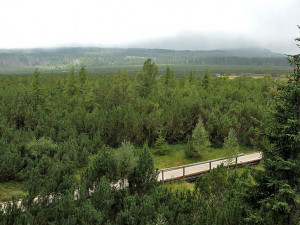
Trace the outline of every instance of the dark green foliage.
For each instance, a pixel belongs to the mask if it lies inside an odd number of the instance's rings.
[[[257,183],[256,192],[254,193],[257,203],[255,212],[251,216],[252,219],[260,220],[264,223],[272,224],[276,223],[281,224],[299,224],[299,201],[296,200],[299,196],[300,158],[299,156],[300,152],[300,84],[299,55],[289,56],[289,60],[294,67],[294,73],[288,77],[289,81],[278,85],[278,91],[275,96],[271,106],[270,113],[272,118],[271,123],[266,124],[261,136],[269,140],[271,145],[258,144],[264,156],[264,162],[265,170],[256,174],[255,179]]]
[[[230,130],[227,137],[224,140],[224,145],[223,143],[224,149],[228,158],[227,163],[228,163],[228,167],[229,169],[229,165],[233,163],[234,157],[236,157],[238,155],[239,151],[239,144],[235,133],[233,129],[230,129]]]
[[[110,210],[115,201],[114,198],[113,191],[109,181],[105,178],[103,178],[95,189],[91,196],[91,202],[94,208],[98,209],[96,210],[100,210],[105,214],[107,214]]]
[[[198,150],[193,147],[193,143],[190,137],[189,136],[188,141],[185,148],[185,156],[188,158],[200,158],[200,154],[199,154]]]
[[[43,138],[41,138],[37,140],[33,140],[28,143],[26,147],[26,152],[30,158],[35,159],[39,159],[43,156],[47,156],[53,158],[54,156],[57,152],[58,147],[57,145],[53,143],[53,141],[47,138],[41,137]]]
[[[65,93],[70,96],[71,96],[75,95],[78,91],[79,88],[78,85],[75,73],[75,69],[73,66],[70,71],[68,76],[66,85],[65,89]],[[83,77],[79,78],[82,79],[82,78]]]
[[[147,146],[144,146],[143,152],[140,154],[135,167],[132,172],[128,177],[129,188],[131,193],[136,193],[140,195],[145,194],[152,190],[157,184],[157,180],[158,172],[154,170],[154,166],[152,157],[148,150]]]
[[[206,69],[202,79],[202,86],[205,90],[206,89],[209,87],[211,80],[210,82],[211,77],[211,73],[207,70],[209,69]]]
[[[85,89],[83,88],[87,85],[86,81],[87,83],[87,74],[86,70],[84,66],[82,66],[78,74],[79,76],[79,81],[81,90]]]
[[[208,137],[208,135],[205,129],[201,118],[199,118],[195,128],[193,131],[191,139],[189,140],[188,141],[187,147],[185,152],[187,157],[192,158],[200,158],[201,156],[201,152],[206,151],[209,149],[210,143]]]
[[[82,179],[86,184],[88,189],[89,188],[97,187],[103,177],[106,177],[110,182],[117,181],[119,180],[118,171],[118,166],[116,161],[110,151],[105,146],[97,155],[93,161],[86,169],[82,177]]]
[[[155,151],[154,153],[158,155],[166,155],[170,152],[170,148],[164,137],[163,138],[162,133],[160,130],[158,133],[158,137],[155,143]]]
[[[122,182],[122,185],[124,185],[126,178],[127,180],[128,175],[132,173],[136,165],[136,158],[134,154],[134,146],[128,142],[123,142],[119,148],[117,150],[115,154],[115,158],[117,162],[117,168],[119,172],[120,178]]]
[[[246,224],[244,219],[248,210],[250,209],[248,200],[249,196],[247,192],[251,186],[251,178],[249,175],[249,171],[247,170],[240,176],[235,172],[231,174],[228,174],[223,166],[220,166],[216,169],[212,170],[212,172],[206,175],[200,176],[195,183],[195,192],[196,216],[199,224]]]
[[[118,72],[115,76],[87,75],[84,67],[78,72],[73,68],[65,78],[60,75],[41,75],[36,71],[34,77],[18,76],[0,77],[0,180],[26,180],[29,193],[22,203],[25,210],[21,212],[16,207],[0,218],[20,224],[198,224],[242,224],[246,222],[260,221],[259,212],[248,206],[253,203],[257,206],[262,206],[256,200],[267,196],[264,191],[255,193],[255,199],[250,196],[251,181],[247,174],[232,176],[220,169],[199,179],[195,193],[174,193],[158,186],[157,176],[149,150],[145,147],[139,156],[133,155],[138,151],[133,145],[142,146],[145,142],[157,149],[159,154],[166,154],[169,149],[168,143],[186,142],[193,157],[206,150],[209,144],[221,145],[231,129],[235,130],[237,140],[241,143],[251,145],[252,139],[257,139],[258,120],[270,122],[269,115],[264,113],[264,109],[276,90],[268,80],[253,79],[245,76],[231,80],[226,77],[211,77],[208,70],[202,78],[192,72],[188,78],[179,78],[169,67],[162,76],[158,76],[158,67],[148,58],[141,72],[135,78],[125,72]],[[285,185],[291,183],[287,182],[282,185],[280,198],[294,194],[294,190]],[[33,201],[38,196],[40,201]],[[294,177],[293,172],[287,176]]]
[[[138,74],[137,78],[139,93],[141,97],[146,97],[152,92],[154,87],[156,83],[156,79],[158,75],[158,68],[154,61],[153,64],[150,58],[148,58],[144,63],[142,71]]]
[[[31,166],[30,157],[25,149],[27,145],[35,140],[48,140],[58,147],[55,152],[61,159],[63,155],[68,154],[71,161],[78,167],[84,167],[88,162],[88,155],[97,153],[104,144],[113,147],[118,147],[125,140],[141,147],[147,139],[149,145],[154,146],[156,141],[163,141],[161,138],[157,139],[157,130],[163,130],[162,136],[167,143],[185,142],[187,136],[192,134],[195,128],[199,117],[203,119],[203,126],[212,144],[221,145],[230,128],[234,129],[241,144],[251,145],[252,139],[257,139],[257,120],[267,120],[264,110],[268,98],[274,94],[271,83],[246,77],[230,80],[226,78],[209,78],[209,88],[204,89],[202,79],[192,73],[188,79],[178,78],[169,67],[163,76],[158,77],[156,64],[149,59],[145,63],[141,73],[134,79],[125,72],[119,72],[114,76],[98,76],[87,75],[83,66],[77,74],[74,67],[65,78],[59,75],[42,75],[36,70],[33,77],[17,76],[1,77],[0,102],[0,139],[2,163],[0,176],[3,181],[17,178],[26,179],[19,176],[20,172]],[[167,144],[161,144],[163,149],[160,154],[167,152]],[[188,145],[194,150],[200,150],[194,145]]]
[[[36,68],[33,76],[32,83],[32,91],[33,105],[34,110],[37,110],[38,105],[42,105],[44,102],[43,89],[42,91],[40,77],[40,73],[38,69],[39,68]]]
[[[6,128],[2,135],[0,139],[0,181],[5,181],[13,179],[20,178],[19,173],[23,168],[27,166],[26,158],[27,154],[25,144],[31,138],[32,134],[23,130],[15,130],[11,128]]]
[[[189,83],[192,84],[194,83],[194,77],[192,69],[189,74],[188,79]]]
[[[177,81],[176,76],[172,70],[168,67],[167,68],[166,73],[163,77],[163,81],[166,86],[170,88],[175,88],[177,84]]]
[[[114,78],[112,90],[112,100],[115,106],[123,105],[122,104],[123,102],[127,100],[127,99],[131,93],[129,80],[128,76],[126,72],[122,73],[119,70],[117,74]]]

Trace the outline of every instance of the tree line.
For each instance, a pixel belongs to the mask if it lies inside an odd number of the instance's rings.
[[[62,68],[67,68],[71,65],[78,67],[85,65],[89,67],[117,65],[142,65],[147,58],[153,58],[157,64],[174,64],[197,65],[251,65],[286,66],[288,65],[283,54],[273,53],[271,51],[263,49],[247,49],[200,51],[181,51],[158,49],[144,49],[132,48],[128,49],[108,48],[72,48],[61,48],[48,50],[44,49],[14,50],[0,50],[0,67],[33,67],[37,66],[41,67]]]

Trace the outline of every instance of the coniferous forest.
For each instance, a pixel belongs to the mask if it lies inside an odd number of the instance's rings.
[[[87,74],[85,66],[78,70],[72,67],[67,75],[55,74],[41,74],[37,68],[32,75],[0,76],[0,182],[12,181],[25,182],[29,194],[23,197],[20,207],[17,199],[12,199],[12,203],[4,206],[6,210],[0,211],[0,220],[2,224],[299,224],[299,182],[300,164],[299,160],[300,142],[299,134],[300,100],[300,56],[296,55],[287,57],[295,72],[283,80],[274,80],[269,74],[260,79],[255,79],[246,75],[231,79],[226,75],[220,77],[212,76],[209,70],[200,75],[191,73],[184,77],[177,77],[169,66],[163,75],[158,75],[158,66],[150,58],[145,61],[139,73],[130,76],[124,71],[119,71],[113,76]],[[156,182],[158,173],[153,163],[153,154],[166,155],[172,150],[172,144],[181,143],[185,144],[187,157],[201,157],[201,153],[211,146],[223,146],[224,140],[229,149],[238,144],[259,149],[263,154],[263,170],[245,169],[242,173],[234,172],[229,173],[221,166],[206,175],[201,176],[196,180],[193,191],[173,191]],[[230,137],[235,140],[230,146]],[[157,152],[151,151],[154,146]]]

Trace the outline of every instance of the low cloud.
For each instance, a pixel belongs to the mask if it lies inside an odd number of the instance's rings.
[[[120,47],[150,48],[166,49],[181,50],[212,50],[227,49],[250,48],[265,48],[275,52],[286,54],[296,54],[298,50],[292,37],[276,37],[272,39],[268,39],[267,37],[261,37],[257,35],[256,37],[247,36],[230,34],[219,32],[221,33],[201,33],[183,32],[175,36],[172,36],[159,39],[151,40],[146,40],[133,43],[129,43]]]

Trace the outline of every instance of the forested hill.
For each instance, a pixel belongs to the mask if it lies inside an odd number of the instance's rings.
[[[200,51],[180,51],[160,49],[145,49],[131,48],[127,49],[115,48],[104,48],[70,47],[68,48],[44,49],[18,49],[14,50],[0,49],[0,67],[4,68],[33,67],[45,67],[53,69],[68,68],[72,66],[78,67],[84,65],[88,67],[99,66],[122,65],[142,65],[147,58],[151,58],[158,64],[186,64],[209,65],[251,65],[286,66],[287,64],[284,54],[274,53],[266,49],[242,49],[222,50]]]

